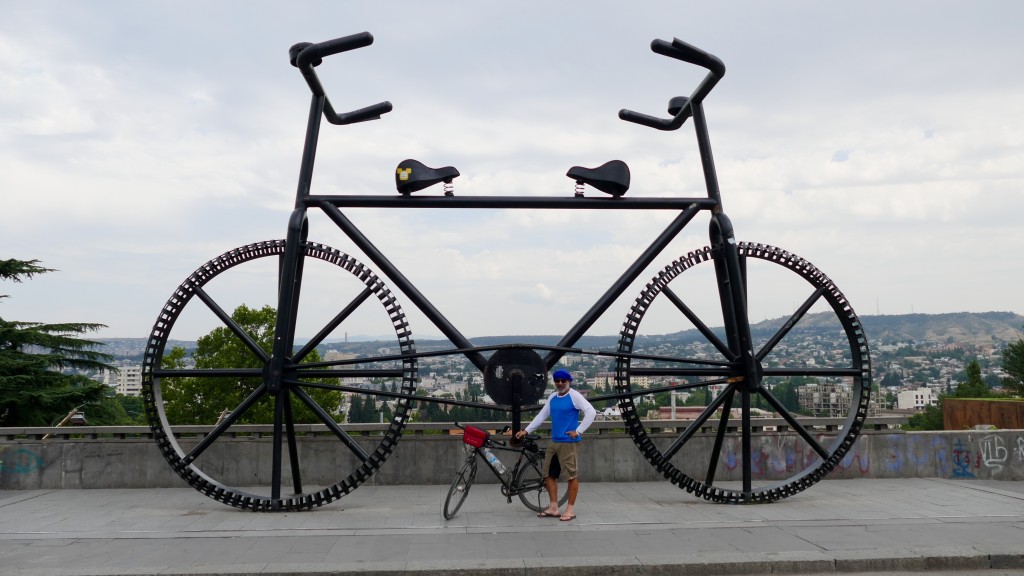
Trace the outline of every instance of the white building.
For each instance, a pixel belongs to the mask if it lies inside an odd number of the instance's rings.
[[[142,372],[142,366],[127,366],[121,365],[118,369],[114,383],[117,392],[127,396],[141,396]]]
[[[932,389],[926,387],[922,387],[917,389],[901,391],[897,395],[896,408],[900,410],[922,410],[927,406],[936,404],[938,399]]]

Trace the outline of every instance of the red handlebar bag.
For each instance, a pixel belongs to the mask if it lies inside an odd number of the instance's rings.
[[[464,443],[477,448],[481,448],[489,437],[489,432],[472,426],[466,425],[463,437]]]

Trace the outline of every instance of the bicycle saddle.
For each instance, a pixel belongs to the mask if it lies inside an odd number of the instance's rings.
[[[396,169],[395,179],[398,192],[404,195],[420,190],[441,182],[451,184],[452,180],[460,175],[459,171],[451,166],[439,168],[431,168],[414,159],[407,159],[399,163]],[[445,195],[452,195],[451,191],[447,185],[445,189]]]
[[[630,172],[628,166],[621,160],[612,160],[596,168],[587,168],[576,166],[571,167],[566,175],[575,180],[577,184],[588,184],[597,189],[617,197],[622,195],[628,190],[630,182]]]

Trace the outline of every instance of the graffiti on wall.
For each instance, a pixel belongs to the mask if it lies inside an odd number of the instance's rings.
[[[1024,464],[1024,435],[1011,438],[1004,435],[990,434],[982,437],[976,442],[976,446],[973,450],[959,437],[955,439],[952,451],[953,468],[949,476],[953,478],[977,478],[982,469],[988,473],[982,476],[998,476],[1015,463],[1019,465]]]
[[[952,460],[953,466],[951,478],[976,478],[976,475],[971,471],[972,453],[964,444],[963,439],[958,437],[954,441],[952,453]]]
[[[1024,465],[1024,437],[1003,432],[981,434],[973,432],[938,434],[886,434],[862,436],[837,464],[834,471],[837,476],[846,478],[863,477],[936,477],[959,479],[1018,478]],[[795,470],[813,464],[819,457],[806,443],[797,441],[792,435],[763,434],[753,448],[752,472],[755,478],[770,479],[784,478]],[[740,442],[730,438],[723,446],[721,471],[727,475],[733,472],[739,460]],[[831,438],[823,435],[817,439],[826,445]]]
[[[0,473],[17,474],[28,474],[43,467],[43,459],[35,452],[29,449],[24,448],[0,447]]]

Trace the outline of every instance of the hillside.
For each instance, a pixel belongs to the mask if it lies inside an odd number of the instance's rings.
[[[999,346],[1016,341],[1024,335],[1024,316],[1009,312],[968,313],[861,316],[862,320],[872,346],[909,341],[948,343],[992,344]],[[560,340],[560,336],[492,336],[472,339],[475,345],[490,345],[526,342],[553,346]],[[145,338],[97,339],[109,345],[108,352],[118,356],[141,355],[146,342]],[[642,336],[638,340],[650,342],[682,343],[703,339],[695,329],[682,332],[658,336]],[[617,336],[584,336],[576,346],[582,348],[606,349],[615,348]],[[801,329],[813,331],[817,328],[823,328],[836,320],[832,314],[823,313],[806,317],[800,324]],[[780,318],[752,324],[752,331],[763,335],[771,332],[785,320]],[[447,348],[451,346],[447,341],[417,340],[417,347],[421,350],[432,348]],[[334,343],[326,345],[327,348],[345,349],[354,352],[369,344],[365,342],[351,342],[345,345]],[[195,343],[176,341],[172,343],[189,348]]]
[[[871,342],[876,343],[912,340],[956,343],[990,344],[1007,343],[1016,341],[1021,337],[1024,330],[1024,317],[1011,312],[987,312],[976,313],[920,314],[865,316],[861,318]]]

